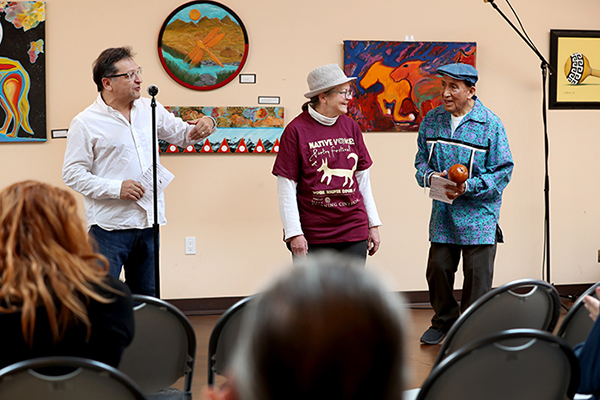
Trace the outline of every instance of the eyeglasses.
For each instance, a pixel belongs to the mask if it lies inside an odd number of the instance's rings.
[[[107,76],[107,78],[115,78],[117,77],[126,76],[129,81],[133,80],[136,76],[141,77],[142,73],[142,69],[140,66],[137,70],[131,71],[126,73],[118,74]]]
[[[346,89],[348,90],[341,91],[337,91],[331,90],[330,92],[334,93],[338,93],[343,95],[346,99],[351,99],[354,95],[353,91],[350,89]]]

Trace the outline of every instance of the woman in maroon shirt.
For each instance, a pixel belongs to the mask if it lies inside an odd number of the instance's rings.
[[[317,68],[310,72],[307,79],[310,91],[304,95],[310,99],[303,107],[303,112],[287,125],[280,142],[280,148],[272,173],[278,177],[278,187],[281,218],[284,226],[284,238],[295,259],[317,250],[330,249],[360,257],[364,260],[367,254],[373,255],[379,249],[380,239],[378,229],[380,222],[370,186],[369,171],[372,162],[358,124],[346,115],[352,95],[350,83],[354,78],[347,78],[337,64],[329,64]]]

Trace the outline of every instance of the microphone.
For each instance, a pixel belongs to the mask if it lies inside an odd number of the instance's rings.
[[[148,94],[153,97],[157,95],[159,90],[157,86],[155,85],[150,85],[147,89]]]

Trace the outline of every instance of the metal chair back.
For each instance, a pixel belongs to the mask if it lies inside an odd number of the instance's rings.
[[[87,359],[72,357],[46,357],[27,360],[11,365],[0,370],[0,399],[21,400],[84,400],[145,400],[144,396],[137,385],[127,376],[113,367],[103,363]]]
[[[453,352],[473,341],[507,329],[524,328],[537,329],[550,332],[554,330],[560,314],[560,301],[558,293],[553,286],[543,281],[530,279],[523,279],[508,283],[490,291],[476,301],[459,317],[446,336],[434,365],[436,365]]]
[[[118,368],[136,382],[145,394],[149,395],[170,387],[180,378],[185,376],[184,390],[180,398],[191,398],[191,390],[196,349],[196,339],[194,330],[188,319],[179,309],[164,301],[153,297],[141,295],[133,295],[134,304],[135,333],[132,343],[124,351]],[[169,398],[173,398],[173,393],[169,393]]]
[[[526,329],[514,329],[496,333],[471,343],[450,355],[434,368],[418,393],[417,400],[461,399],[466,400],[484,399],[489,400],[523,399],[532,400],[557,400],[572,399],[577,389],[579,381],[579,364],[572,350],[564,341],[545,331]]]
[[[217,322],[210,336],[208,354],[208,385],[213,386],[215,382],[215,375],[222,375],[229,365],[239,334],[243,313],[247,305],[251,301],[252,297],[248,297],[241,300],[228,309]]]
[[[583,299],[588,295],[596,297],[595,291],[598,286],[600,286],[600,282],[597,282],[580,295],[565,316],[557,332],[557,336],[563,339],[572,347],[579,343],[585,341],[593,325],[593,322],[589,316],[589,313],[584,306]]]

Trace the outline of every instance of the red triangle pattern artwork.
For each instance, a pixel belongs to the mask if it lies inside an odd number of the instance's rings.
[[[217,152],[218,153],[231,153],[231,151],[228,144],[226,139],[223,139],[223,140]]]
[[[167,153],[212,154],[216,153],[225,154],[246,154],[255,153],[260,154],[279,153],[281,145],[281,136],[284,125],[284,112],[283,107],[243,107],[235,106],[213,107],[196,106],[188,107],[167,107],[167,110],[175,116],[187,120],[197,115],[210,115],[224,128],[243,128],[244,130],[237,133],[225,129],[208,138],[204,138],[193,146],[181,147],[159,140],[159,153]],[[278,130],[270,130],[274,127]]]
[[[276,140],[271,151],[271,153],[277,153],[279,152],[279,148],[280,144],[279,139],[276,139]]]
[[[213,152],[212,147],[208,139],[207,138],[204,144],[203,144],[201,148],[200,153],[211,153]]]
[[[265,153],[266,151],[261,139],[259,139],[257,143],[253,152],[256,153]]]
[[[248,153],[249,151],[244,139],[242,138],[236,150],[236,153]]]

